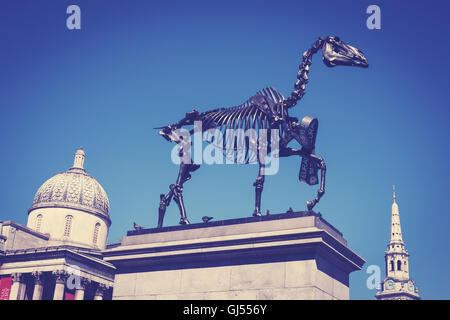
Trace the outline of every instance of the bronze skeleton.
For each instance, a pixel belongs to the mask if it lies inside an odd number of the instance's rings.
[[[303,53],[303,59],[300,65],[294,89],[288,98],[284,98],[282,94],[271,87],[263,89],[241,105],[229,108],[220,108],[200,113],[195,110],[188,112],[180,122],[155,129],[161,129],[160,133],[167,141],[178,143],[180,158],[191,144],[178,135],[176,130],[186,126],[193,126],[195,121],[202,121],[202,131],[215,128],[224,132],[228,129],[274,129],[279,129],[279,157],[300,156],[302,160],[299,176],[299,180],[313,186],[318,183],[317,173],[320,168],[320,186],[316,198],[311,201],[307,201],[307,209],[311,211],[325,193],[325,181],[326,167],[324,159],[316,155],[314,150],[318,124],[318,120],[308,116],[304,117],[300,123],[296,117],[291,117],[288,112],[304,95],[308,77],[309,68],[312,63],[312,56],[322,49],[322,60],[326,66],[333,67],[339,65],[368,68],[368,61],[360,50],[341,41],[338,37],[330,36],[325,38],[320,38],[312,44],[311,48]],[[187,218],[182,194],[183,184],[191,178],[191,174],[201,166],[190,161],[181,161],[178,176],[175,184],[171,184],[168,193],[160,195],[158,228],[162,227],[166,209],[173,198],[178,205],[181,217],[180,224],[190,224]],[[254,183],[255,191],[255,205],[254,216],[261,216],[261,196],[265,179],[264,172],[264,165],[258,157],[259,173]],[[288,147],[288,143],[295,139],[301,146],[300,150]],[[268,138],[266,147],[270,150],[272,141]],[[249,153],[246,152],[246,164],[249,160]],[[248,138],[245,145],[248,149],[249,143]],[[256,145],[256,149],[262,146]]]

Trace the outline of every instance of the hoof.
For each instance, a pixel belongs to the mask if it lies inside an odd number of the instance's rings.
[[[190,223],[187,218],[181,218],[179,224],[181,225],[185,225],[190,224]]]
[[[307,207],[308,211],[311,211],[313,208],[315,204],[313,202],[309,201],[307,201]]]
[[[254,217],[261,216],[262,216],[261,212],[259,212],[255,211],[253,214]]]

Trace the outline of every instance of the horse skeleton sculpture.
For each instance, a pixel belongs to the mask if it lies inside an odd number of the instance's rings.
[[[294,89],[290,96],[285,99],[282,94],[270,87],[260,91],[244,103],[234,107],[217,109],[200,113],[196,110],[186,113],[186,116],[177,123],[155,129],[162,129],[159,133],[168,141],[178,143],[180,158],[191,147],[191,143],[181,137],[176,131],[182,127],[194,125],[194,121],[201,121],[203,130],[218,129],[224,132],[228,129],[279,129],[279,157],[299,156],[303,159],[300,167],[299,180],[313,186],[318,183],[318,172],[320,168],[320,187],[314,200],[306,202],[308,210],[312,210],[325,192],[325,180],[326,166],[324,160],[315,154],[315,142],[318,125],[318,120],[307,116],[299,123],[297,118],[289,116],[288,110],[296,105],[305,93],[305,87],[308,82],[308,76],[309,68],[312,63],[312,56],[322,49],[322,60],[326,66],[333,67],[339,65],[368,68],[368,62],[361,51],[341,41],[338,37],[329,36],[325,38],[319,38],[308,50],[303,53],[303,60],[300,65]],[[190,173],[198,169],[200,165],[187,161],[181,160],[178,177],[175,184],[170,185],[169,193],[160,195],[158,228],[162,227],[165,212],[172,199],[177,203],[181,215],[180,224],[189,224],[184,205],[182,193],[184,183],[191,178]],[[261,216],[260,208],[264,179],[264,165],[259,157],[259,174],[254,184],[255,190],[255,207],[254,216]],[[295,140],[303,147],[299,150],[288,147],[291,140]],[[265,147],[271,148],[270,139]],[[251,144],[246,140],[246,149]],[[257,150],[263,146],[256,145]]]

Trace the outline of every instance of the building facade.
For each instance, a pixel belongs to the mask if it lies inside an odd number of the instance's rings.
[[[393,201],[391,213],[391,218],[390,239],[385,253],[386,277],[382,283],[376,295],[376,300],[419,300],[418,289],[414,281],[410,276],[409,271],[409,254],[405,247],[402,235],[400,221],[398,204],[396,202],[395,187],[394,185],[393,196]]]
[[[111,297],[115,270],[113,265],[103,260],[102,252],[105,250],[109,227],[111,223],[109,215],[109,200],[103,188],[84,168],[85,153],[82,148],[76,151],[73,166],[68,170],[57,174],[45,182],[38,190],[28,211],[28,219],[26,227],[11,220],[0,223],[0,299],[21,300],[35,300],[46,299],[65,300],[101,299]]]

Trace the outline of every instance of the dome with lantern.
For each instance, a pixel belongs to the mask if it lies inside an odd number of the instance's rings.
[[[55,245],[68,245],[104,249],[106,245],[108,230],[111,223],[109,202],[106,192],[96,179],[89,175],[84,168],[85,151],[81,148],[76,151],[73,166],[66,171],[56,174],[45,182],[37,191],[32,204],[28,211],[28,220],[27,227],[44,234],[48,234],[51,242]]]
[[[85,151],[81,148],[76,151],[73,167],[66,171],[57,174],[49,179],[40,187],[35,195],[33,203],[28,212],[38,208],[60,207],[71,208],[106,217],[109,221],[109,201],[105,191],[95,178],[89,175],[83,167],[85,155]]]

